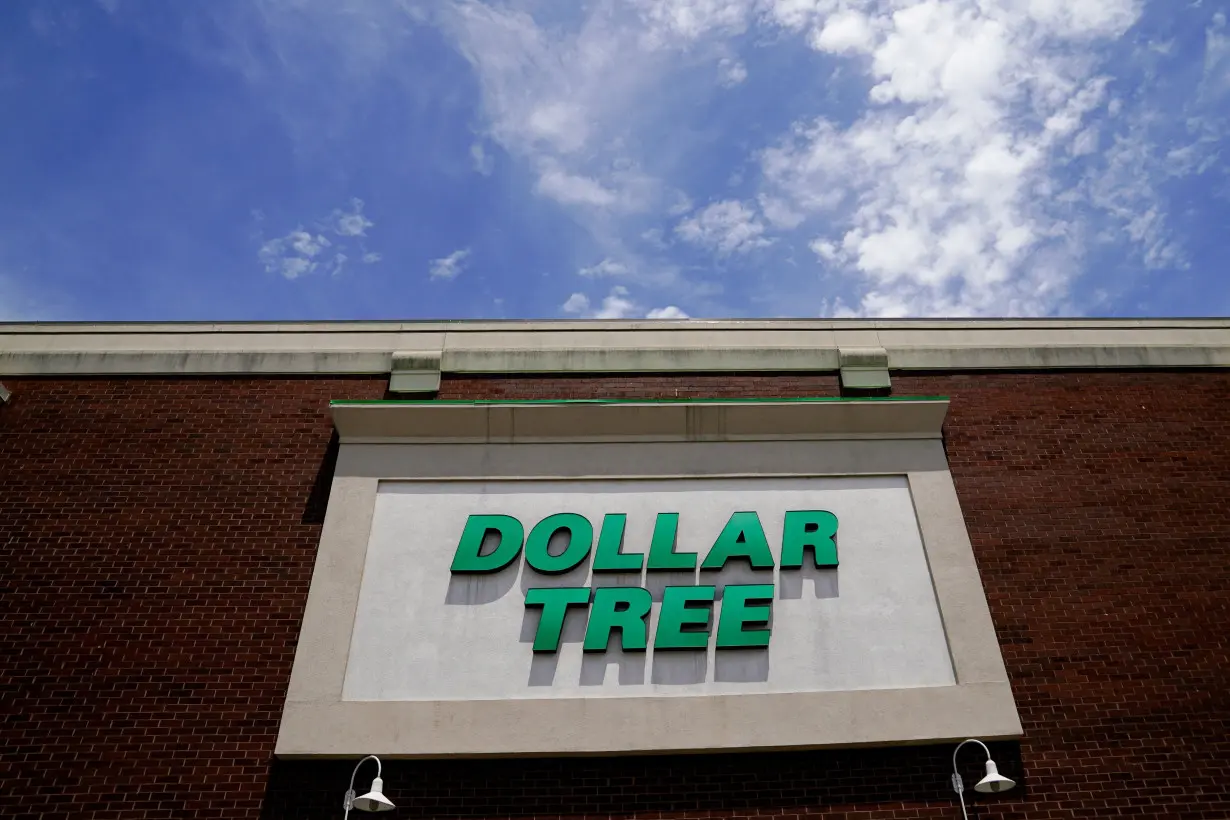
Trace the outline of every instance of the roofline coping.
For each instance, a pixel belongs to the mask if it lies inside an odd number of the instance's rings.
[[[0,324],[0,376],[240,375],[389,374],[404,360],[438,361],[439,372],[455,374],[588,374],[700,372],[836,372],[844,354],[872,348],[884,350],[889,370],[1012,370],[1090,368],[1230,368],[1230,319],[788,320],[735,321],[455,322],[75,323]]]

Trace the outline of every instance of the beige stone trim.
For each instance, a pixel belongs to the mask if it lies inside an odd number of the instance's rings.
[[[674,441],[658,443],[343,443],[276,750],[281,757],[344,756],[372,753],[388,756],[603,754],[847,746],[952,741],[968,736],[1003,738],[1020,736],[1021,727],[940,440],[908,439],[782,441]],[[525,480],[588,477],[871,475],[906,474],[952,659],[956,686],[761,695],[430,702],[343,702],[343,682],[379,479],[482,480],[510,476]],[[635,414],[639,405],[612,405],[624,414]],[[770,403],[759,411],[772,417],[782,406]]]
[[[333,481],[318,553],[299,637],[287,698],[288,702],[330,703],[339,699],[342,690],[379,482],[374,479],[339,475]]]
[[[987,641],[986,635],[994,636],[994,628],[951,473],[946,469],[910,473],[908,479],[936,595],[949,644],[956,679],[960,684],[1006,681],[1007,674],[997,640]]]
[[[531,479],[550,480],[675,478],[680,477],[781,477],[895,475],[948,469],[939,439],[858,439],[850,440],[706,442],[702,448],[690,442],[568,443],[505,444],[348,444],[341,447],[335,475],[394,480],[460,480]]]
[[[1009,684],[1003,682],[891,690],[694,697],[388,703],[384,702],[288,703],[275,754],[281,758],[379,756],[383,757],[500,756],[742,751],[952,742],[971,736],[987,740],[1016,738],[1022,734]]]
[[[528,404],[335,404],[331,409],[342,443],[393,441],[413,443],[480,442],[490,443],[575,442],[794,440],[870,437],[893,438],[939,438],[948,405],[946,400],[841,401],[662,403],[647,402]]]
[[[460,374],[576,373],[779,372],[837,371],[841,349],[883,348],[890,370],[1230,367],[1230,319],[1187,319],[1183,320],[1028,320],[896,321],[825,320],[633,322],[522,322],[126,324],[0,324],[0,375],[227,374],[387,374],[394,370],[394,353],[405,350],[439,362],[440,372]]]

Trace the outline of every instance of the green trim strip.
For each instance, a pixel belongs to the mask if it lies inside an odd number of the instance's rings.
[[[450,405],[485,406],[502,405],[565,405],[584,404],[607,405],[632,404],[741,404],[774,403],[827,403],[842,402],[846,403],[948,401],[948,396],[888,396],[884,397],[801,397],[728,399],[722,398],[669,398],[647,399],[604,399],[472,400],[334,400],[329,403],[333,407],[355,406]]]

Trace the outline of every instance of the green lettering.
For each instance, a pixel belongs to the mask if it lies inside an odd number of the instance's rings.
[[[784,521],[781,566],[784,570],[801,568],[805,550],[812,550],[816,568],[838,567],[838,554],[835,539],[838,527],[838,519],[833,513],[826,511],[790,511],[785,514]]]
[[[640,572],[644,559],[643,553],[622,553],[621,549],[624,536],[627,514],[608,514],[604,516],[599,536],[593,567],[593,572]]]
[[[469,515],[463,529],[451,568],[453,573],[490,573],[502,569],[515,560],[521,551],[524,534],[523,526],[517,519],[506,515]],[[480,554],[485,537],[490,531],[499,534],[499,540],[494,550],[484,555]]]
[[[590,591],[588,587],[556,587],[554,588],[532,588],[526,591],[525,607],[541,607],[542,611],[535,635],[533,646],[533,652],[556,652],[560,642],[565,616],[569,606],[587,606],[589,601]]]
[[[647,620],[652,604],[652,599],[648,590],[638,587],[600,587],[595,590],[583,646],[585,652],[601,652],[607,650],[612,630],[618,629],[620,633],[620,646],[625,651],[646,651],[648,633]]]
[[[772,569],[775,563],[757,512],[734,512],[701,565],[701,570],[721,570],[730,558],[746,558],[753,569]]]
[[[656,518],[651,543],[647,566],[648,571],[694,570],[696,566],[697,555],[693,553],[676,553],[674,549],[676,545],[679,513],[659,513]]]
[[[559,513],[543,519],[531,531],[525,543],[525,555],[527,563],[536,571],[546,574],[558,574],[572,569],[581,563],[589,554],[593,540],[592,525],[585,517],[574,513]],[[553,556],[548,551],[549,541],[560,530],[568,530],[568,543],[561,555]]]
[[[654,646],[655,650],[702,649],[707,647],[711,626],[712,604],[715,598],[715,586],[666,586],[659,614]],[[688,606],[695,603],[701,606]]]
[[[768,646],[771,634],[769,625],[774,589],[772,583],[751,585],[726,585],[723,590],[716,644],[716,648],[743,648]]]

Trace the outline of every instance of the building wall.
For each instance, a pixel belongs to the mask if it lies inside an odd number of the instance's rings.
[[[384,379],[184,379],[5,379],[15,398],[0,411],[0,814],[6,817],[151,818],[208,817],[320,818],[337,816],[351,763],[273,761],[271,756],[331,473],[328,399],[382,397]],[[946,447],[1026,732],[1023,742],[994,747],[1002,771],[1022,781],[1013,793],[974,800],[981,818],[1230,817],[1230,792],[1219,770],[1230,754],[1230,594],[1230,525],[1223,511],[1230,496],[1230,374],[1222,372],[1097,372],[894,376],[895,395],[951,395]],[[386,764],[385,782],[403,817],[668,818],[946,818],[960,815],[946,784],[950,746],[774,754],[555,760],[395,761]],[[440,399],[836,395],[835,375],[444,378]],[[979,755],[971,752],[962,769],[975,778]]]

